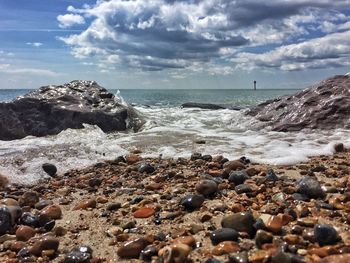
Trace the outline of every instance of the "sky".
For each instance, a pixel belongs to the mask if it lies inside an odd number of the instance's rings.
[[[337,74],[345,74],[350,72],[350,0],[273,0],[269,1],[255,0],[108,0],[0,0],[0,89],[33,88],[51,84],[62,84],[76,79],[95,80],[101,85],[109,89],[148,89],[152,88],[177,89],[207,88],[216,89],[249,89],[253,87],[253,80],[257,80],[257,87],[262,89],[275,88],[302,88]]]

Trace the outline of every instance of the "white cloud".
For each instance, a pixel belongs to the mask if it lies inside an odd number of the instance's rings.
[[[0,73],[15,74],[22,74],[39,76],[54,77],[58,77],[63,75],[63,74],[49,70],[45,69],[31,68],[18,68],[14,67],[9,64],[0,64]]]
[[[43,43],[39,42],[28,42],[25,44],[35,47],[39,47],[43,45]]]
[[[59,27],[63,28],[67,28],[78,24],[78,25],[85,24],[85,20],[83,16],[76,14],[64,14],[66,15],[61,15],[57,16],[57,19],[59,23]]]

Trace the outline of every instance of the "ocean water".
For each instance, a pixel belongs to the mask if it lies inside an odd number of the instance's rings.
[[[96,126],[86,125],[84,129],[78,130],[68,129],[57,135],[38,138],[31,136],[18,140],[8,141],[0,141],[0,173],[9,177],[12,182],[23,184],[32,184],[46,176],[41,169],[41,163],[50,162],[55,164],[61,173],[71,169],[83,167],[104,160],[112,159],[136,149],[141,150],[144,157],[158,157],[167,158],[188,157],[194,152],[200,152],[204,154],[221,154],[230,159],[246,156],[255,162],[284,165],[307,161],[312,156],[333,154],[333,145],[338,142],[342,142],[350,148],[350,141],[349,130],[342,130],[284,133],[271,131],[267,125],[251,117],[244,115],[245,108],[276,97],[297,92],[296,90],[146,90],[112,90],[117,96],[121,96],[127,103],[134,105],[146,122],[142,130],[136,133],[131,131],[106,134]],[[225,110],[184,109],[179,106],[183,103],[188,101],[232,105],[242,107],[241,111]],[[17,96],[25,94],[28,90],[0,90],[0,101],[9,101]],[[204,140],[206,144],[196,144],[197,140]]]

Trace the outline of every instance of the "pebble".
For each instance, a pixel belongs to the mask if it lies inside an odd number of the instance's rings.
[[[194,237],[190,235],[191,236],[181,236],[173,240],[174,245],[175,244],[179,244],[178,243],[187,245],[191,247],[195,247],[196,243],[196,241]]]
[[[147,163],[143,163],[139,166],[138,171],[141,173],[147,172],[145,173],[150,174],[154,172],[155,170],[155,169],[151,164]]]
[[[35,204],[35,208],[39,210],[41,210],[46,207],[53,204],[53,201],[49,200],[42,200],[40,201]]]
[[[152,244],[147,246],[141,251],[140,258],[142,260],[147,261],[151,261],[152,257],[158,255],[159,248],[158,247],[158,246]]]
[[[236,193],[239,194],[248,193],[253,191],[251,187],[249,185],[245,184],[239,184],[241,185],[237,185],[235,188]]]
[[[239,185],[244,183],[245,181],[246,180],[250,178],[247,173],[246,171],[231,171],[229,174],[228,181],[235,184],[235,185]]]
[[[200,194],[207,197],[210,196],[211,196],[217,192],[218,188],[218,186],[216,182],[212,180],[201,180],[196,186],[196,191]]]
[[[49,176],[54,177],[56,175],[57,171],[57,169],[55,165],[48,163],[44,163],[43,165],[42,163],[42,168]]]
[[[35,236],[36,232],[32,227],[28,226],[20,226],[16,231],[16,236],[17,240],[22,241],[27,241],[34,236]]]
[[[229,262],[232,263],[248,263],[248,256],[247,252],[241,252],[243,253],[230,254],[229,257]]]
[[[266,178],[265,176],[266,181],[278,181],[279,179],[275,173],[273,169],[268,169],[267,172]]]
[[[147,218],[155,214],[155,209],[152,207],[145,207],[141,208],[137,210],[133,213],[133,216],[136,218]]]
[[[350,254],[348,253],[349,254],[345,254],[331,255],[326,257],[319,261],[319,263],[343,263],[350,262]]]
[[[141,159],[138,155],[134,154],[129,154],[131,155],[127,155],[125,159],[125,161],[129,164],[134,164],[140,161]]]
[[[19,205],[18,201],[12,198],[5,198],[0,200],[0,204],[7,206],[19,206]]]
[[[81,245],[82,246],[75,247],[72,251],[68,253],[62,262],[63,263],[87,263],[91,261],[93,251],[89,246]]]
[[[77,204],[76,205],[73,209],[74,210],[78,210],[82,209],[85,210],[89,208],[95,208],[97,204],[96,200],[94,199],[90,199],[88,200],[87,200],[80,202]]]
[[[192,153],[190,158],[192,161],[197,160],[202,158],[202,154],[200,153]]]
[[[223,228],[230,228],[234,229],[239,232],[247,232],[251,237],[255,235],[255,230],[254,226],[255,220],[252,214],[248,212],[240,212],[242,213],[237,213],[230,215],[226,216],[222,219],[221,224]]]
[[[8,208],[4,206],[5,207],[0,207],[0,236],[4,234],[10,230],[12,225],[12,221],[11,214],[8,209]]]
[[[204,198],[202,195],[188,195],[184,197],[181,200],[180,204],[187,210],[191,211],[197,209],[201,207],[205,199]]]
[[[314,198],[315,199],[319,198],[323,198],[325,195],[324,191],[323,191],[319,182],[315,179],[311,177],[306,177],[299,181],[298,186],[298,192],[307,196],[310,198]]]
[[[139,256],[142,250],[148,245],[148,241],[146,239],[142,238],[137,238],[137,239],[129,241],[124,244],[120,247],[118,248],[117,253],[119,257],[124,258],[139,258]]]
[[[337,231],[330,225],[316,225],[314,228],[314,233],[315,241],[319,243],[320,246],[331,245],[332,245],[338,242],[339,240],[339,236]]]
[[[46,250],[52,250],[57,251],[59,246],[59,240],[53,237],[49,236],[44,236],[46,237],[43,237],[34,242],[33,246],[29,249],[30,253],[36,256],[41,256],[43,251]]]
[[[188,245],[182,244],[172,244],[174,245],[167,246],[158,251],[158,253],[159,257],[163,260],[159,262],[168,263],[183,263],[187,262],[188,257],[192,249]]]
[[[118,203],[112,203],[107,205],[106,210],[108,211],[112,211],[117,210],[122,207],[121,203],[117,202]]]
[[[245,168],[245,166],[242,162],[235,160],[231,161],[228,161],[223,164],[223,167],[227,174],[228,174],[232,171],[239,170],[241,170]]]
[[[261,249],[262,245],[268,243],[272,243],[273,239],[273,235],[270,233],[266,231],[262,230],[258,230],[256,233],[255,239],[255,243],[258,248]]]
[[[50,206],[46,206],[43,210],[41,210],[40,214],[41,216],[45,216],[51,219],[61,219],[62,215],[62,211],[59,205],[48,205]]]
[[[240,251],[240,247],[236,242],[232,241],[224,241],[220,243],[213,248],[212,253],[214,255],[219,256],[227,254],[239,252]]]
[[[39,218],[36,216],[28,212],[24,212],[21,217],[20,220],[21,223],[25,225],[30,226],[34,228],[38,227],[40,226],[39,222]]]
[[[275,234],[277,234],[281,232],[283,224],[283,221],[281,217],[279,216],[271,216],[267,222],[266,225],[267,230]]]
[[[21,207],[26,206],[34,207],[37,202],[39,202],[39,198],[38,193],[37,193],[33,191],[27,191],[29,192],[25,192],[19,199],[19,203]]]
[[[239,235],[237,231],[231,228],[222,228],[214,231],[210,233],[210,238],[213,244],[216,245],[223,241],[237,241]]]

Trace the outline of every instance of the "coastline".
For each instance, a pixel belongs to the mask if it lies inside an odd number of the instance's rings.
[[[17,262],[24,247],[31,251],[28,256],[39,262],[63,262],[77,245],[89,245],[92,249],[93,262],[142,262],[137,254],[139,249],[151,244],[148,253],[143,253],[144,257],[154,254],[158,255],[158,250],[177,249],[180,254],[191,262],[202,262],[213,257],[221,261],[210,262],[227,262],[228,258],[246,257],[251,262],[258,262],[282,256],[298,262],[317,262],[331,254],[347,254],[350,250],[350,236],[347,231],[350,220],[348,215],[349,209],[348,181],[350,173],[350,150],[345,150],[332,156],[321,156],[312,158],[307,163],[285,166],[271,166],[238,161],[224,163],[220,157],[214,156],[212,161],[209,156],[197,160],[183,159],[142,159],[136,154],[128,156],[125,161],[110,161],[99,163],[85,169],[73,170],[30,187],[20,187],[12,186],[1,193],[2,197],[12,198],[20,202],[23,210],[46,220],[55,222],[51,229],[45,229],[45,226],[35,227],[35,236],[26,241],[20,241],[15,231],[23,223],[18,222],[12,226],[6,238],[2,237],[0,257],[2,262]],[[210,239],[210,234],[221,227],[222,219],[235,213],[250,211],[256,221],[259,217],[265,224],[264,236],[262,245],[257,241],[258,234],[253,238],[242,231],[237,241],[225,241],[215,246]],[[318,179],[326,196],[304,201],[295,199],[302,198],[292,195],[298,192],[297,181],[308,176]],[[182,198],[198,194],[200,182],[208,179],[217,183],[217,190],[209,196],[193,211],[180,204]],[[335,227],[342,240],[321,247],[315,240],[314,229],[315,224],[329,224]],[[246,171],[249,176],[240,189],[228,180],[229,173],[236,169]],[[268,168],[272,168],[277,177],[271,180]],[[51,243],[47,246],[38,246],[49,239]],[[126,243],[135,240],[130,249]],[[43,203],[40,207],[36,204],[39,199]],[[2,199],[1,202],[8,205],[8,201]],[[173,245],[180,242],[187,245]]]

